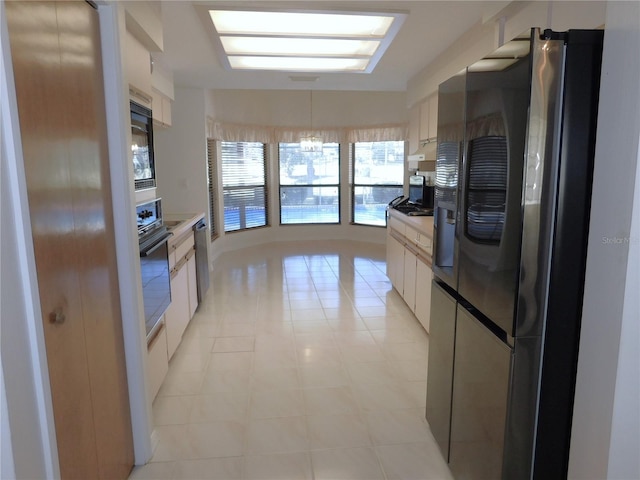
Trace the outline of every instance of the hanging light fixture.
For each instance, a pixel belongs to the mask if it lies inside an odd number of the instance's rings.
[[[300,147],[303,152],[321,152],[323,148],[323,141],[322,137],[315,136],[313,132],[313,103],[312,90],[310,90],[310,135],[301,137],[300,142]]]

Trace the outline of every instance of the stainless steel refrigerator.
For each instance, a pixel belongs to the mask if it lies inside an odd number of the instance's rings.
[[[431,326],[428,366],[426,418],[456,479],[491,479],[566,478],[586,259],[603,31],[572,30],[562,33],[532,29],[440,85],[434,216],[434,245]]]

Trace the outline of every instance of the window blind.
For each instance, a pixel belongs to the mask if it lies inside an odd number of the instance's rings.
[[[218,232],[216,220],[216,212],[217,204],[216,200],[217,182],[217,168],[215,158],[216,145],[214,139],[207,139],[207,177],[209,201],[209,220],[211,236],[212,240],[218,236]]]
[[[224,206],[224,231],[229,232],[265,226],[268,224],[267,197],[267,157],[265,144],[254,142],[221,142],[221,163]]]
[[[301,150],[299,143],[279,143],[279,150],[280,224],[299,224],[340,223],[340,155],[338,143],[325,143],[321,152],[305,152]]]

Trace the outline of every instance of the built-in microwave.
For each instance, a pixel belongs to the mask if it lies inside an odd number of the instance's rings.
[[[133,159],[133,164],[135,187],[136,191],[155,187],[156,183],[153,145],[152,112],[147,108],[134,102],[130,102],[131,116],[131,147]]]

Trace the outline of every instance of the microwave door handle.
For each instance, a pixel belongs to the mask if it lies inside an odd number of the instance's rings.
[[[158,241],[145,250],[140,252],[140,257],[145,257],[149,255],[162,246],[168,239],[170,237],[174,234],[170,233],[166,233],[168,234],[163,235]]]

